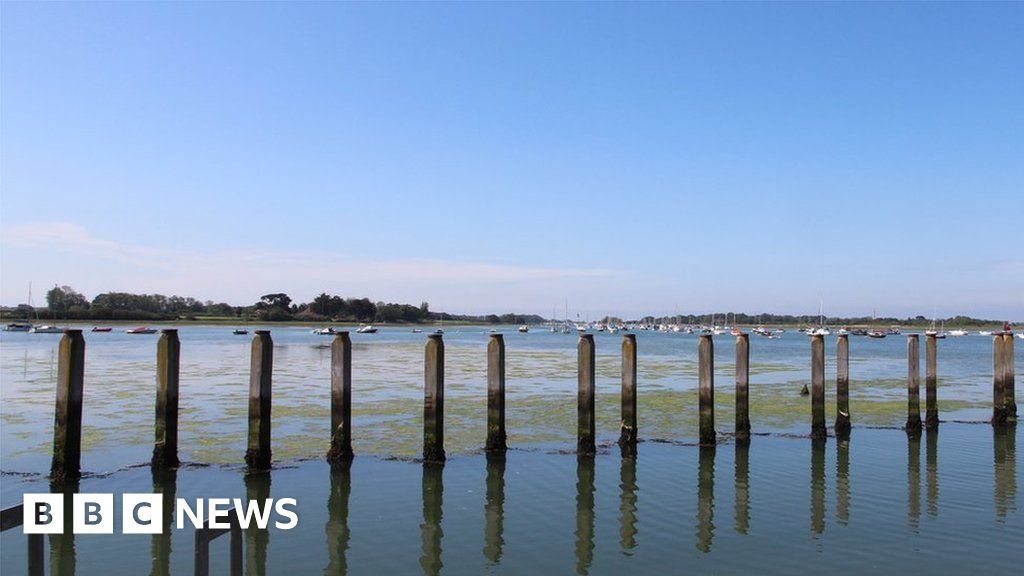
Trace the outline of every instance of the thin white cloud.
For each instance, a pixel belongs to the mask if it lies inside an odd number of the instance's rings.
[[[127,244],[94,237],[82,225],[66,222],[50,222],[6,227],[0,236],[5,246],[18,246],[44,251],[55,251],[118,263],[133,285],[116,288],[129,291],[145,290],[179,294],[186,290],[198,297],[228,297],[239,292],[238,285],[225,290],[225,284],[245,284],[258,290],[291,289],[298,291],[328,290],[334,286],[357,287],[368,295],[405,294],[410,290],[389,290],[388,286],[402,284],[424,288],[448,286],[484,286],[552,281],[573,281],[622,275],[614,270],[604,269],[541,267],[429,259],[368,260],[328,251],[307,252],[232,250],[191,251]]]

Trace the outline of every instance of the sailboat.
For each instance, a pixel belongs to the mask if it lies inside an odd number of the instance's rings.
[[[29,287],[28,305],[30,310],[27,314],[24,322],[11,322],[4,327],[4,331],[13,332],[28,332],[32,331],[33,326],[31,317],[34,313],[34,307],[32,304],[32,287],[30,282]]]
[[[826,336],[832,333],[825,327],[823,313],[823,302],[819,301],[819,327],[808,330],[806,333],[811,336],[818,335]]]

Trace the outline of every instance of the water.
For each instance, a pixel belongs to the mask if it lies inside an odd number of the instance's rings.
[[[850,442],[808,440],[809,400],[797,394],[809,377],[809,339],[793,332],[776,341],[751,336],[751,417],[755,435],[748,448],[728,442],[711,451],[696,447],[696,336],[640,332],[638,336],[640,444],[637,460],[623,459],[607,445],[617,437],[619,335],[597,334],[599,455],[588,461],[563,452],[575,446],[575,337],[541,332],[519,334],[507,328],[509,455],[502,465],[479,453],[485,434],[485,328],[452,328],[446,334],[446,445],[450,460],[442,470],[410,461],[421,445],[423,335],[399,328],[353,337],[354,447],[358,456],[347,470],[321,462],[328,443],[329,385],[329,338],[310,334],[308,328],[275,328],[274,455],[277,468],[269,475],[246,477],[242,471],[250,336],[233,336],[226,327],[182,326],[181,456],[186,465],[169,477],[154,478],[145,464],[151,454],[156,336],[87,333],[82,492],[163,492],[185,498],[258,495],[298,498],[300,523],[296,529],[247,532],[246,573],[578,573],[745,572],[792,573],[809,567],[843,573],[873,570],[952,573],[1021,568],[1024,528],[1018,509],[1016,430],[996,434],[990,425],[952,422],[985,420],[991,410],[991,338],[973,336],[939,341],[940,411],[945,421],[938,432],[911,438],[897,428],[905,418],[906,338],[891,336],[883,340],[851,337],[851,400],[854,429]],[[6,334],[0,335],[0,504],[19,503],[23,492],[47,491],[57,335]],[[54,537],[48,542],[47,566],[81,574],[190,573],[192,565],[192,530],[176,530],[159,537],[133,535]],[[716,337],[717,421],[721,432],[731,430],[732,337]],[[16,529],[0,535],[0,572],[20,573],[25,567],[25,537]],[[212,544],[212,573],[226,572],[228,543],[226,535]],[[834,414],[834,338],[827,338],[829,420]]]

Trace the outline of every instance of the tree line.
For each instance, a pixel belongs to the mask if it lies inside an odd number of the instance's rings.
[[[544,321],[540,316],[513,314],[479,316],[459,315],[430,311],[428,302],[422,302],[418,305],[373,301],[368,298],[347,298],[326,293],[319,294],[309,302],[297,303],[286,293],[268,293],[249,306],[235,306],[222,302],[202,301],[192,297],[170,296],[159,294],[136,294],[121,292],[104,292],[90,299],[69,286],[54,286],[46,295],[47,308],[38,309],[25,304],[3,310],[4,318],[17,318],[61,320],[166,320],[216,318],[233,318],[263,322],[290,321],[315,321],[403,323],[423,323],[439,321],[496,323],[536,323]]]

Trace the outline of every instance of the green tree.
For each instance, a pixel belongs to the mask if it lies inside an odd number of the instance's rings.
[[[63,313],[72,307],[88,308],[89,302],[84,296],[68,286],[55,286],[45,294],[49,310],[54,313]]]

